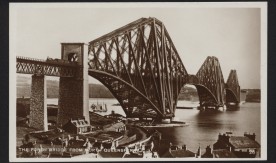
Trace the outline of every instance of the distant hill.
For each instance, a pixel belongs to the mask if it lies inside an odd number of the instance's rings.
[[[260,103],[261,101],[261,90],[259,89],[244,89],[243,92],[244,90],[247,94],[246,93],[246,97],[245,101],[248,102],[255,102]]]
[[[30,97],[31,92],[31,77],[29,76],[17,76],[17,97],[22,97],[22,96],[26,97]],[[89,97],[92,98],[114,98],[112,94],[104,85],[98,84],[89,84]],[[197,101],[198,99],[197,90],[193,87],[183,87],[179,96],[179,100],[188,100]],[[50,98],[58,98],[59,90],[59,81],[55,80],[47,80],[47,97]]]
[[[31,91],[31,77],[21,76],[17,76],[17,97],[22,97],[22,96],[26,97],[30,97]],[[113,96],[109,90],[104,86],[100,84],[89,84],[89,97],[92,98],[113,98]],[[59,81],[53,80],[47,80],[47,84],[46,82],[47,88],[47,97],[50,98],[57,98],[59,93]]]
[[[31,78],[26,76],[17,76],[16,82],[17,90],[17,97],[23,97],[21,96],[29,97],[31,92],[30,93],[31,89]]]
[[[190,87],[186,86],[182,88],[179,95],[178,99],[181,100],[196,101],[198,101],[199,100],[197,91],[194,87]]]

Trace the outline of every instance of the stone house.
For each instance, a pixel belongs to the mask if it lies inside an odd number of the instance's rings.
[[[75,119],[72,119],[67,122],[63,127],[64,130],[69,133],[80,134],[88,133],[92,131],[93,129],[93,127],[83,118],[79,118]]]
[[[187,149],[186,145],[180,146],[182,147],[176,146],[172,146],[172,145],[170,146],[168,151],[162,155],[162,157],[167,158],[185,158],[183,157],[188,158],[186,157],[191,158],[195,158],[196,156],[197,155],[193,152]]]
[[[255,134],[249,134],[245,133],[244,136],[232,136],[232,133],[226,133],[224,134],[219,134],[217,142],[213,145],[213,149],[215,150],[220,149],[225,149],[229,151],[234,153],[238,158],[253,158],[257,156],[259,156],[260,144],[255,140],[256,136]]]
[[[229,149],[218,149],[214,150],[209,146],[206,147],[206,152],[200,157],[205,158],[236,158],[236,156],[233,152],[228,150]]]

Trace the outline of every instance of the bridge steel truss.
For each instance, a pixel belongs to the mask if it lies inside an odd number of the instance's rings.
[[[142,118],[149,117],[162,120],[161,119],[174,117],[178,97],[182,87],[186,84],[191,84],[196,86],[198,93],[200,102],[200,106],[212,106],[219,107],[231,102],[240,103],[240,88],[237,75],[236,70],[231,70],[226,84],[225,83],[219,62],[216,57],[208,57],[202,65],[196,75],[189,75],[186,70],[172,41],[163,23],[155,18],[142,18],[94,40],[89,42],[88,57],[89,75],[97,79],[107,87],[119,102],[128,117]],[[16,65],[17,73],[65,77],[79,77],[78,73],[81,67],[77,64],[58,59],[44,60],[40,60],[23,57],[16,57]]]
[[[200,102],[200,106],[209,106],[220,107],[224,105],[225,101],[225,84],[224,80],[219,61],[216,57],[212,56],[208,56],[197,73],[196,76],[198,80],[198,82],[194,83],[197,89]]]
[[[77,70],[78,66],[76,64],[72,63],[62,63],[54,60],[50,62],[49,61],[36,59],[24,57],[17,57],[16,60],[16,69],[17,73],[29,74],[42,75],[50,76],[67,77],[75,77],[76,75]]]
[[[188,74],[170,37],[163,23],[155,18],[142,18],[118,29],[99,38],[94,40],[89,43],[89,75],[97,79],[101,82],[111,91],[114,96],[118,100],[128,117],[150,117],[158,119],[162,119],[168,117],[170,118],[174,116],[178,96],[182,87],[186,82],[188,78]]]
[[[240,88],[238,80],[238,78],[236,70],[231,70],[228,78],[226,84],[226,103],[239,103],[240,101]]]

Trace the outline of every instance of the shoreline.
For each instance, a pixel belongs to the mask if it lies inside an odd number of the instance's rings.
[[[155,125],[141,126],[139,127],[150,128],[160,128],[163,127],[161,128],[170,127],[185,127],[190,125],[186,123],[184,124],[159,124]]]

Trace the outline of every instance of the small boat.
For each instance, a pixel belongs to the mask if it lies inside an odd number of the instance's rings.
[[[182,106],[184,107],[176,107],[176,109],[193,109],[195,107],[186,107]]]
[[[91,107],[90,107],[93,112],[107,112],[107,105],[105,104],[100,104],[96,103],[98,104],[92,104]]]

